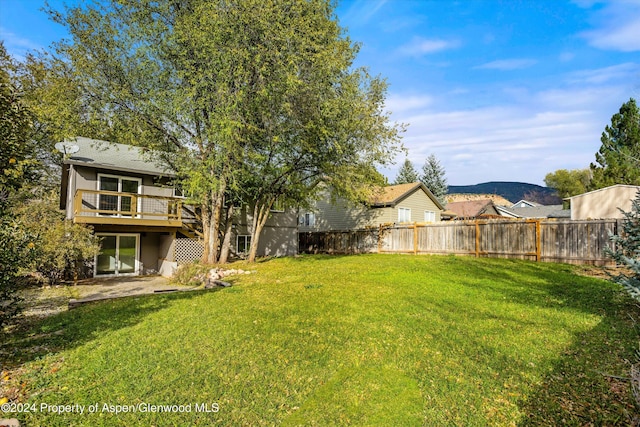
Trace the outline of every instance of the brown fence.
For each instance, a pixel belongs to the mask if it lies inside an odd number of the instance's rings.
[[[299,251],[307,253],[341,253],[345,254],[370,253],[449,254],[472,255],[478,257],[516,258],[539,261],[602,265],[611,263],[602,250],[610,244],[609,234],[616,234],[620,226],[620,220],[609,220],[489,220],[444,222],[433,224],[415,224],[391,226],[365,230],[299,233]]]

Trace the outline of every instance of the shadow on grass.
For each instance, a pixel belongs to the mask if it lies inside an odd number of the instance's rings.
[[[571,345],[558,355],[550,371],[532,393],[517,403],[526,417],[518,424],[522,426],[563,425],[640,425],[640,409],[635,405],[630,385],[626,378],[629,374],[630,363],[635,361],[634,351],[638,348],[640,336],[636,321],[640,322],[640,306],[615,285],[602,280],[576,275],[572,266],[565,265],[550,269],[541,264],[523,262],[514,265],[515,269],[497,269],[490,266],[477,265],[476,277],[490,278],[501,285],[492,286],[485,281],[474,281],[467,286],[487,288],[486,296],[511,300],[516,303],[531,304],[546,308],[570,309],[597,316],[601,319],[597,326],[585,332],[574,334]],[[521,275],[535,279],[531,281],[517,281]]]
[[[0,358],[2,362],[2,369],[11,369],[25,363],[39,358],[47,354],[55,353],[76,347],[99,337],[104,333],[132,326],[143,320],[147,315],[168,307],[175,301],[193,298],[205,292],[214,292],[219,289],[174,293],[170,294],[135,296],[91,303],[71,310],[62,312],[42,319],[28,319],[13,332],[0,332]]]

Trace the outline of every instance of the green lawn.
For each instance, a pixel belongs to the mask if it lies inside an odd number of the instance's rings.
[[[366,255],[346,257],[313,256],[272,260],[249,267],[258,273],[235,278],[233,288],[136,298],[85,306],[42,321],[29,332],[32,338],[12,337],[1,349],[14,348],[13,363],[22,363],[18,374],[24,400],[34,404],[35,413],[16,414],[29,426],[204,425],[252,426],[265,425],[350,425],[385,426],[458,425],[628,425],[635,411],[628,383],[611,376],[625,377],[639,340],[633,319],[640,319],[640,309],[611,282],[576,275],[572,266],[491,259],[441,256]],[[58,414],[54,405],[84,405],[85,414]],[[180,405],[162,412],[150,405]],[[95,413],[87,414],[92,403],[98,405]]]

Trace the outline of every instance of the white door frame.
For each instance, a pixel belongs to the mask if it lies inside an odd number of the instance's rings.
[[[122,192],[122,180],[135,181],[138,183],[137,191],[136,195],[141,195],[142,191],[142,178],[134,177],[130,176],[109,174],[102,173],[98,173],[97,176],[96,186],[98,191],[101,191],[101,178],[103,177],[114,178],[118,179],[118,185],[117,192]],[[136,211],[140,213],[141,207],[141,198],[137,196],[137,204]],[[121,209],[121,196],[118,196],[117,209],[119,212]],[[104,213],[97,215],[108,216],[115,216]],[[122,217],[122,214],[117,214],[116,217]],[[99,209],[100,203],[98,198],[98,207]],[[100,197],[100,194],[97,195]]]
[[[135,276],[140,274],[141,265],[140,258],[140,249],[141,251],[140,237],[140,233],[119,233],[99,232],[95,233],[96,237],[107,236],[116,236],[116,249],[115,260],[116,264],[115,273],[109,274],[98,274],[98,254],[94,258],[94,277],[104,277],[127,276]],[[131,273],[119,273],[119,251],[120,247],[119,242],[121,236],[132,236],[136,238],[135,243],[135,256],[134,271]]]

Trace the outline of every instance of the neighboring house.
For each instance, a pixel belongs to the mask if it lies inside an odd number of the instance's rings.
[[[640,189],[640,186],[618,184],[567,198],[570,203],[571,215],[571,220],[591,219],[624,218],[620,209],[626,212],[631,211],[632,203]]]
[[[337,200],[333,203],[327,199],[317,201],[309,211],[301,211],[300,215],[299,228],[301,232],[342,230],[343,231],[361,229],[379,226],[385,224],[420,223],[437,222],[441,221],[441,212],[445,209],[423,183],[414,183],[395,185],[383,187],[367,204],[357,205],[341,199]]]
[[[455,213],[455,220],[468,220],[486,218],[494,218],[501,215],[500,214],[497,207],[491,199],[483,199],[479,200],[471,200],[467,201],[451,202],[446,205],[446,210]]]
[[[570,210],[564,209],[562,205],[549,205],[547,206],[532,202],[522,200],[510,207],[502,206],[495,206],[500,215],[509,218],[524,218],[528,219],[551,218],[570,218]]]
[[[521,200],[511,206],[511,208],[525,208],[542,206],[542,205],[538,203],[525,200]]]
[[[96,235],[102,239],[102,251],[95,259],[94,276],[101,276],[151,274],[156,273],[171,275],[179,263],[197,260],[202,253],[197,216],[193,207],[184,204],[182,195],[170,185],[174,174],[144,155],[142,148],[79,137],[70,143],[64,143],[69,149],[64,161],[61,186],[61,209],[66,209],[66,217],[74,222],[92,226]],[[275,212],[264,228],[258,255],[287,255],[297,253],[297,212],[290,211]],[[251,220],[243,208],[234,227],[232,250],[237,253],[247,252],[250,242],[247,223]]]

